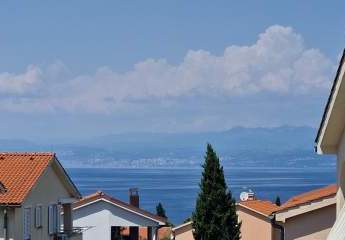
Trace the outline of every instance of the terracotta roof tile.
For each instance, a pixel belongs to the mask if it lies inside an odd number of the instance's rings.
[[[134,206],[122,201],[112,197],[101,191],[97,191],[97,192],[82,198],[82,199],[77,202],[73,203],[73,208],[77,208],[82,206],[84,205],[100,199],[104,199],[113,203],[114,204],[138,213],[152,219],[154,219],[157,221],[165,223],[167,222],[167,219],[158,216],[140,208],[138,208]]]
[[[0,204],[16,205],[20,205],[24,200],[27,195],[35,184],[38,179],[46,168],[51,160],[55,155],[54,153],[22,152],[2,152],[0,155],[0,181],[5,190],[0,193]]]
[[[250,200],[246,201],[243,201],[239,203],[239,205],[249,209],[253,210],[262,214],[266,216],[269,216],[277,210],[278,210],[279,207],[270,201],[266,200]]]
[[[295,196],[291,198],[280,207],[279,210],[285,210],[300,205],[309,203],[323,198],[330,197],[336,194],[337,190],[337,188],[336,184],[333,184],[328,186],[321,188]]]

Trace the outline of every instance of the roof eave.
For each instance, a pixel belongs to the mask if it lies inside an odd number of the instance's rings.
[[[110,197],[106,195],[107,196],[100,196],[90,201],[88,201],[84,203],[77,206],[73,207],[73,210],[76,210],[82,208],[100,201],[104,201],[108,203],[123,209],[134,213],[139,215],[152,221],[156,222],[161,226],[163,226],[167,224],[167,219],[164,219],[160,217],[159,218],[157,217],[147,215],[141,212],[136,211],[132,209],[130,209],[125,206],[123,206],[112,201],[112,197]]]
[[[62,174],[66,181],[70,186],[72,191],[73,191],[74,195],[75,198],[80,199],[82,196],[78,189],[66,171],[54,153],[52,164],[54,162],[55,162]]]
[[[328,98],[323,114],[317,133],[317,135],[315,139],[315,151],[319,154],[332,154],[336,153],[337,148],[338,147],[327,144],[324,140],[324,136],[326,132],[329,119],[331,114],[330,113],[332,109],[332,106],[335,100],[335,97],[338,84],[341,82],[340,78],[341,70],[345,62],[345,50],[344,48],[342,56],[339,63],[335,78],[332,85],[331,92]]]
[[[261,212],[247,206],[240,203],[237,204],[237,205],[242,207],[255,213],[265,217],[265,218],[269,218],[273,215],[271,214],[265,214]]]

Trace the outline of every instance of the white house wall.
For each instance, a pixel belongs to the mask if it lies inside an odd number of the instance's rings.
[[[73,216],[74,220],[73,223],[75,226],[92,227],[83,233],[83,240],[109,240],[111,235],[111,226],[158,226],[158,223],[123,209],[101,200],[77,209],[73,210]]]
[[[53,238],[48,234],[48,208],[49,204],[58,203],[58,200],[62,198],[67,198],[71,197],[67,190],[52,167],[48,166],[47,168],[36,184],[32,189],[28,196],[24,202],[22,207],[31,207],[31,233],[32,239],[37,240],[48,240]],[[16,231],[15,239],[23,239],[23,208],[17,208],[15,213],[16,225],[17,226]],[[42,205],[42,228],[35,228],[34,223],[34,208],[38,205]]]
[[[344,199],[345,187],[345,134],[343,134],[341,141],[338,147],[337,158],[337,182],[339,189],[338,187],[337,198],[337,213],[339,213],[342,208],[343,207],[345,198]]]

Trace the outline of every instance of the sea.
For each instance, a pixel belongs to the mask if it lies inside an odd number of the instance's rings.
[[[174,224],[179,224],[192,215],[198,193],[202,169],[200,168],[190,168],[186,169],[176,168],[166,168],[142,169],[132,168],[128,169],[122,168],[69,168],[67,171],[78,188],[83,195],[87,195],[100,190],[118,199],[128,202],[129,196],[129,188],[138,188],[140,196],[140,207],[154,213],[156,205],[160,202],[162,203],[170,222]],[[282,202],[295,195],[334,183],[335,183],[336,170],[335,167],[295,168],[264,168],[256,167],[252,168],[238,167],[224,169],[224,172],[228,186],[234,198],[238,200],[241,192],[252,190],[258,199],[265,199],[273,201],[279,196]]]

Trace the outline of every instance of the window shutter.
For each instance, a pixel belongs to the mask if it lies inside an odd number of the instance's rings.
[[[50,235],[60,232],[60,213],[59,206],[56,204],[51,204],[53,205],[49,205],[48,212],[49,226],[48,229]]]
[[[24,224],[23,228],[24,232],[24,240],[30,240],[31,238],[31,208],[24,208],[24,214],[23,218]]]
[[[51,236],[54,232],[54,225],[53,218],[54,220],[53,215],[53,205],[49,205],[48,208],[48,232]]]
[[[35,209],[35,227],[38,228],[42,227],[42,206],[37,206]]]
[[[60,226],[61,222],[60,224],[61,216],[61,210],[59,205],[56,205],[56,232],[59,233],[61,229],[61,224]]]

